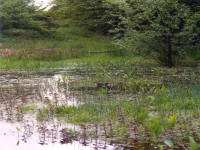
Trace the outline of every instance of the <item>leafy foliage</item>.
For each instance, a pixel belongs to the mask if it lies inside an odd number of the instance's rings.
[[[6,35],[16,36],[35,37],[45,36],[54,38],[58,40],[70,40],[72,36],[76,36],[89,37],[93,34],[110,34],[111,36],[115,36],[117,46],[121,47],[122,50],[129,50],[129,54],[148,56],[152,57],[160,63],[170,67],[176,64],[180,58],[190,54],[194,55],[199,53],[200,41],[200,4],[198,0],[193,0],[189,1],[183,0],[94,0],[87,0],[83,1],[77,0],[53,0],[53,6],[50,10],[46,11],[33,5],[33,0],[0,0],[0,27],[2,32]],[[121,50],[119,55],[122,55]]]
[[[1,22],[0,27],[4,33],[5,34],[10,35],[14,35],[33,36],[38,36],[41,34],[47,34],[49,31],[50,27],[55,25],[52,21],[49,16],[45,15],[45,12],[43,12],[36,7],[31,4],[34,1],[30,0],[14,0],[16,1],[10,0],[1,0],[0,3],[0,18]]]
[[[179,0],[180,3],[183,3],[190,7],[193,11],[198,11],[200,8],[200,1],[198,0]]]
[[[117,24],[121,21],[119,17],[119,14],[121,14],[120,10],[117,4],[115,3],[111,0],[87,0],[83,1],[77,0],[56,0],[54,1],[55,5],[50,11],[51,11],[55,18],[59,18],[61,25],[65,26],[66,27],[72,26],[85,27],[94,32],[100,32],[106,34],[107,34],[109,30],[114,28],[116,24]]]
[[[122,48],[126,48],[132,50],[137,54],[148,55],[150,54],[156,59],[160,62],[167,65],[171,67],[174,63],[173,60],[178,56],[184,56],[183,46],[192,42],[195,36],[194,30],[197,28],[195,22],[197,21],[198,15],[196,14],[193,15],[188,7],[173,0],[152,0],[148,1],[138,0],[132,0],[131,3],[125,3],[123,8],[126,12],[126,16],[124,17],[123,22],[126,26],[124,29],[124,37],[117,42]]]

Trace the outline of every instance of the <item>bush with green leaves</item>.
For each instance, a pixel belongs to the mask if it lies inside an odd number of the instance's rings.
[[[194,32],[197,30],[197,24],[199,16],[198,13],[192,13],[191,9],[187,6],[178,2],[178,0],[130,0],[127,2],[124,1],[121,8],[126,12],[125,16],[120,15],[123,19],[122,23],[125,25],[125,28],[119,28],[115,30],[118,31],[123,30],[123,35],[118,35],[122,37],[115,43],[124,49],[128,49],[134,52],[135,54],[150,55],[152,56],[161,63],[170,67],[174,65],[176,59],[181,57],[185,55],[184,46],[191,44],[197,36],[198,32]]]
[[[119,17],[122,13],[119,8],[117,3],[115,3],[115,0],[87,0],[83,1],[77,0],[55,0],[54,2],[54,6],[50,11],[54,17],[59,23],[62,26],[66,28],[70,28],[73,26],[88,28],[85,30],[91,30],[89,31],[106,34],[110,33],[108,31],[115,28],[116,25],[122,21]]]
[[[52,21],[49,16],[45,14],[46,13],[41,10],[40,10],[35,6],[33,4],[33,0],[1,0],[0,3],[0,21],[1,19],[0,27],[2,32],[7,35],[16,36],[20,35],[23,36],[33,36],[33,37],[46,34],[49,35],[49,28],[55,25]]]
[[[185,4],[190,7],[192,11],[197,12],[195,11],[199,11],[200,7],[200,1],[198,0],[179,0],[179,2]]]

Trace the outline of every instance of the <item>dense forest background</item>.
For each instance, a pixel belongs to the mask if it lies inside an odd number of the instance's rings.
[[[200,57],[200,0],[117,0],[65,0],[56,0],[52,1],[52,7],[46,11],[42,8],[35,6],[33,0],[0,0],[0,22],[1,36],[7,36],[14,37],[19,36],[27,38],[49,38],[57,40],[64,40],[74,34],[87,37],[96,34],[112,37],[114,45],[122,51],[129,51],[135,55],[150,56],[160,63],[170,67],[174,66],[177,61],[186,57],[187,56],[191,56],[197,61]]]

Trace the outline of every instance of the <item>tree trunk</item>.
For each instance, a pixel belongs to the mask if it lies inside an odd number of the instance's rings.
[[[172,57],[172,50],[171,39],[172,38],[168,37],[168,67],[172,67],[173,66]]]

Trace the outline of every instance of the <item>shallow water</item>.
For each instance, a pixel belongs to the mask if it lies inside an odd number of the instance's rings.
[[[52,125],[49,127],[44,126],[46,125],[35,125],[32,123],[10,123],[5,121],[1,121],[0,124],[0,141],[1,149],[10,150],[28,150],[26,149],[33,150],[64,150],[68,149],[73,150],[91,150],[96,148],[99,149],[104,149],[113,150],[115,146],[111,146],[104,142],[100,141],[95,142],[95,140],[86,140],[86,138],[84,143],[83,141],[85,140],[76,139],[78,140],[71,140],[70,137],[64,137],[61,131],[65,129],[70,129],[71,127],[74,131],[76,127],[72,125],[68,124],[62,125]],[[65,139],[69,138],[68,141]]]
[[[87,128],[81,129],[80,126],[66,123],[63,121],[58,121],[53,117],[47,122],[40,122],[36,120],[36,115],[40,108],[50,103],[57,106],[60,105],[76,106],[82,104],[80,97],[81,92],[75,91],[70,91],[69,86],[69,81],[80,80],[82,76],[73,74],[73,76],[68,75],[68,72],[73,72],[73,69],[57,69],[45,71],[32,72],[8,71],[0,73],[0,87],[1,91],[0,100],[1,111],[0,116],[1,119],[0,124],[0,141],[1,149],[12,150],[28,150],[26,149],[35,150],[65,150],[63,149],[82,150],[105,149],[112,150],[116,148],[111,144],[107,143],[107,139],[100,137],[89,137],[86,133]],[[27,106],[29,105],[36,105],[38,108],[32,110],[31,114],[19,111],[19,106]]]
[[[69,68],[63,68],[43,70],[30,72],[20,71],[1,71],[0,75],[0,144],[2,149],[11,150],[28,150],[26,149],[35,150],[62,150],[67,149],[78,150],[109,149],[107,150],[121,149],[127,149],[123,146],[112,143],[114,142],[101,133],[102,127],[99,125],[96,129],[99,133],[95,136],[88,135],[92,129],[95,130],[95,126],[86,127],[82,125],[76,125],[67,123],[63,120],[56,120],[52,114],[47,115],[49,121],[43,122],[37,121],[37,113],[45,106],[53,105],[54,106],[77,106],[83,104],[85,99],[90,100],[94,103],[99,100],[99,94],[101,97],[101,88],[98,88],[100,80],[95,81],[94,77],[95,73],[94,70],[89,70],[86,68],[78,69],[74,67]],[[191,81],[200,82],[198,69],[196,72],[190,68],[173,70],[166,72],[166,70],[161,68],[141,68],[133,67],[131,70],[134,76],[134,80],[141,79],[145,79],[156,80],[155,84],[159,85],[162,82],[183,82],[184,84]],[[110,91],[106,91],[106,100],[110,98],[116,100],[121,99],[126,100],[121,97],[123,96],[127,98],[129,96],[132,101],[137,95],[132,94],[128,95],[122,94],[114,88],[114,84]],[[30,106],[34,106],[28,113],[21,110],[20,107]],[[122,70],[116,69],[115,74],[124,74],[126,69]],[[94,80],[93,84],[89,81]],[[108,85],[100,85],[104,87]]]

